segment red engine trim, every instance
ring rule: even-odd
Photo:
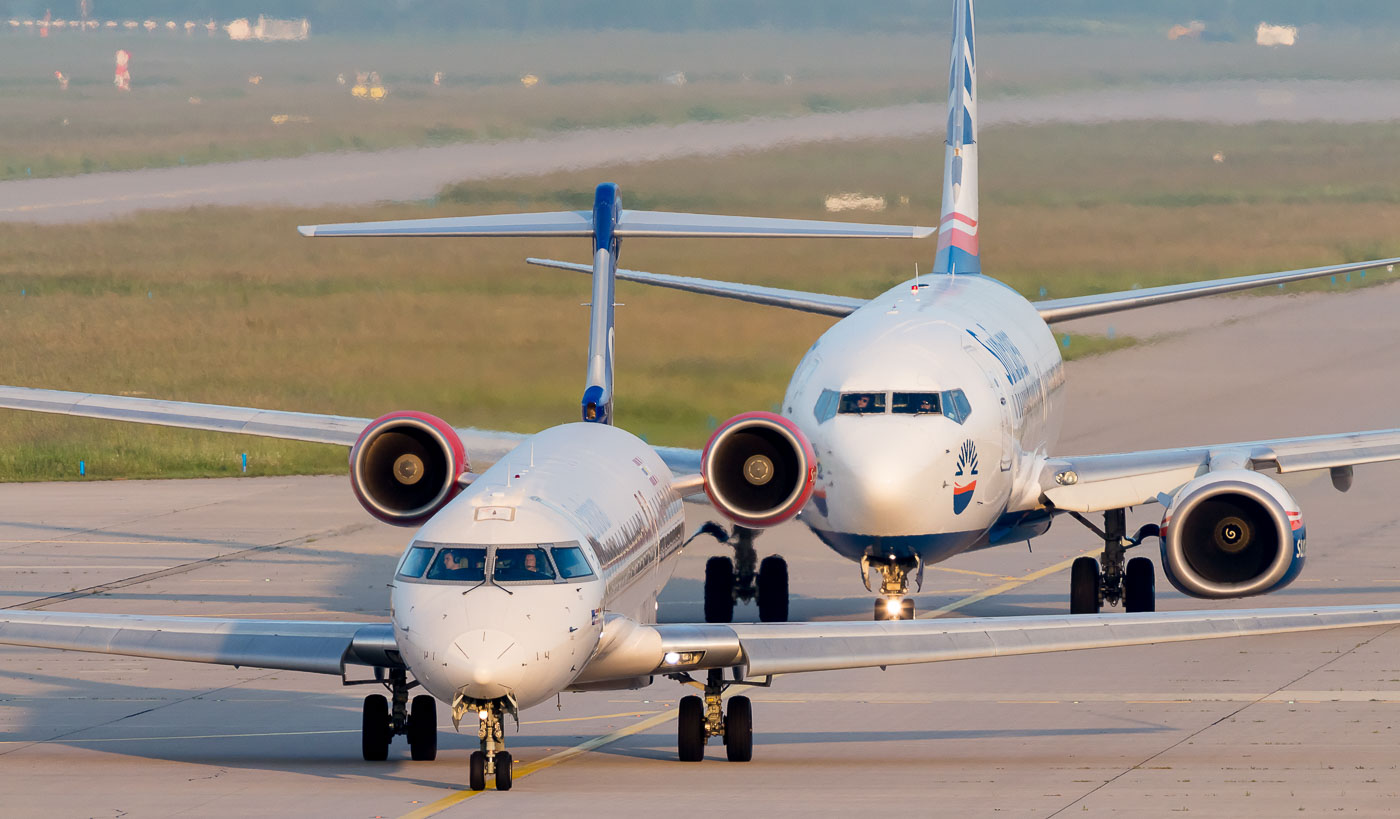
[[[457,482],[461,475],[468,471],[469,464],[465,448],[454,428],[444,420],[430,414],[416,411],[396,411],[377,418],[364,429],[349,452],[350,478],[352,491],[364,509],[381,522],[399,526],[417,526],[423,523],[455,497],[461,488]],[[358,458],[364,444],[378,436],[387,426],[400,424],[406,422],[414,426],[425,425],[443,445],[450,459],[448,472],[452,485],[436,504],[427,511],[412,517],[397,516],[384,512],[369,501],[361,489],[357,474]]]
[[[750,411],[735,416],[722,423],[706,444],[701,457],[702,475],[707,475],[710,456],[713,446],[735,426],[756,421],[778,426],[794,441],[798,443],[806,474],[801,488],[797,495],[785,503],[778,512],[765,516],[753,516],[737,512],[718,500],[707,478],[704,483],[704,489],[712,505],[737,523],[753,528],[765,528],[785,522],[793,518],[804,508],[811,497],[815,486],[817,467],[816,453],[806,436],[792,421],[778,414],[765,411]]]

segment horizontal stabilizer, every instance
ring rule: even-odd
[[[866,303],[864,299],[705,279],[618,269],[615,274],[617,279],[769,306],[839,317],[848,315]],[[588,265],[538,258],[527,258],[529,264],[582,273],[592,274],[592,268]]]
[[[921,238],[932,234],[933,228],[804,220],[623,210],[614,231],[616,237],[733,238]],[[589,211],[570,211],[317,225],[299,227],[300,234],[310,237],[564,237],[593,236],[593,214]]]
[[[1384,259],[1286,271],[1186,283],[1156,287],[1040,301],[1033,303],[1044,321],[1051,323],[1100,315],[1197,298],[1234,292],[1271,285],[1277,285],[1389,266],[1400,263],[1400,258]]]

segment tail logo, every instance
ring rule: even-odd
[[[961,514],[969,505],[976,488],[977,464],[977,454],[975,444],[969,439],[964,442],[958,457],[953,490],[953,510],[955,514]],[[960,483],[959,478],[965,479]]]

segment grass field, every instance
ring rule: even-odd
[[[400,34],[380,39],[314,36],[303,44],[239,43],[173,34],[59,33],[46,40],[6,30],[0,32],[0,179],[414,145],[496,139],[589,126],[622,126],[843,110],[941,98],[947,57],[944,34],[744,31],[672,34],[626,31],[531,35],[473,32],[450,36]],[[1075,88],[1226,79],[1333,78],[1392,78],[1400,73],[1400,48],[1383,33],[1311,32],[1293,49],[1262,49],[1246,43],[1167,42],[1160,32],[1105,30],[1094,36],[984,32],[979,41],[983,97],[1041,93]],[[357,70],[381,73],[390,95],[381,104],[354,99],[349,92]],[[118,47],[132,52],[133,92],[122,94],[112,87],[113,55]],[[688,79],[684,86],[667,85],[661,78],[680,70]],[[518,79],[529,72],[543,78],[537,87],[525,89]],[[59,91],[55,70],[71,77],[69,90]],[[440,87],[430,81],[439,70],[445,77]]]
[[[124,221],[59,227],[0,225],[0,383],[369,416],[404,407],[437,413],[457,424],[528,431],[576,418],[584,357],[587,277],[523,266],[527,254],[583,261],[583,240],[305,240],[293,226],[318,222],[564,208],[586,205],[598,180],[617,181],[629,207],[825,218],[824,195],[851,190],[885,196],[892,207],[865,220],[929,224],[936,218],[941,156],[927,140],[803,147],[746,156],[689,159],[477,186],[448,186],[437,204],[315,211],[210,209],[144,215]],[[991,129],[982,136],[982,247],[985,270],[1030,296],[1055,296],[1400,254],[1400,134],[1386,126],[1207,126],[1124,124]],[[622,284],[618,334],[617,412],[620,423],[660,444],[698,445],[718,418],[778,403],[793,366],[830,319]],[[251,474],[344,471],[341,449],[12,413],[0,415],[0,480],[75,478],[82,460],[90,478],[237,474],[246,450]],[[929,242],[632,240],[623,248],[623,266],[868,297],[903,280],[934,255]],[[1066,352],[1080,356],[1132,341],[1132,314],[1123,314],[1116,341],[1075,337]]]

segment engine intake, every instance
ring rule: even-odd
[[[417,412],[395,412],[377,419],[366,428],[350,452],[350,480],[357,498],[369,513],[383,522],[403,526],[415,526],[424,522],[454,497],[459,490],[458,480],[468,467],[463,444],[453,428],[435,416]]]
[[[798,514],[811,496],[816,474],[816,457],[810,443],[797,426],[782,416],[767,412],[750,412],[733,417],[720,426],[707,444],[702,457],[701,469],[706,493],[715,507],[735,522],[754,528],[770,527],[790,519]]]
[[[1297,504],[1279,483],[1249,470],[1230,470],[1204,475],[1183,486],[1164,513],[1161,544],[1162,561],[1166,577],[1178,590],[1193,597],[1216,599],[1258,595],[1282,588],[1298,576],[1305,560],[1305,530]]]

